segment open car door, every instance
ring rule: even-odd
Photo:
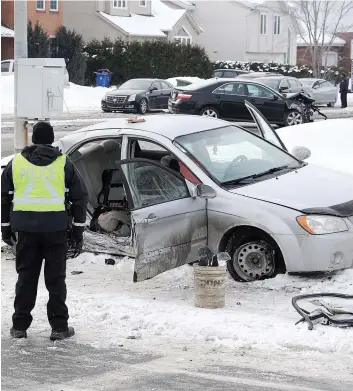
[[[153,161],[145,159],[130,159],[119,162],[131,212],[133,244],[136,255],[134,274],[134,282],[146,280],[166,271],[196,260],[199,248],[205,246],[207,242],[207,223],[206,200],[201,198],[193,198],[190,194],[184,178],[175,171],[169,169]]]
[[[260,112],[260,111],[249,102],[245,100],[245,105],[252,117],[259,130],[261,135],[263,138],[286,151],[287,149],[282,141],[266,119]]]

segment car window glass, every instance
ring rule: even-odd
[[[334,86],[332,84],[326,81],[322,83],[322,87],[327,88],[331,88]]]
[[[170,89],[171,87],[166,83],[162,81],[163,82],[160,82],[162,89]]]
[[[293,79],[290,79],[288,80],[290,88],[297,88],[298,86],[297,82]]]
[[[153,83],[152,88],[155,87],[159,90],[163,89],[161,83],[162,82],[157,81]]]
[[[222,77],[223,73],[223,71],[216,71],[213,73],[213,77]]]
[[[289,80],[285,79],[281,81],[280,87],[283,88],[288,89],[289,87],[288,81]]]
[[[238,74],[234,71],[228,70],[225,70],[223,75],[225,78],[230,77],[230,78],[238,76],[236,75]]]
[[[247,87],[248,92],[249,96],[256,97],[269,98],[273,97],[273,92],[272,92],[261,86],[257,85],[248,84]]]
[[[219,87],[216,91],[215,89],[215,93],[221,94],[232,95],[247,95],[247,92],[245,84],[241,83],[229,83]]]
[[[9,72],[10,66],[10,62],[2,62],[1,65],[1,72]]]
[[[139,139],[140,140],[135,140],[135,144],[137,142],[138,147],[137,148],[140,148],[141,151],[156,151],[163,152],[167,153],[168,151],[164,148],[157,144],[153,142],[143,140]],[[137,149],[135,147],[134,149],[134,144],[132,141],[131,145],[133,148],[132,147],[132,152],[130,156],[131,158],[136,157],[136,156],[133,151]]]
[[[146,162],[128,162],[122,164],[122,169],[126,177],[132,197],[134,208],[141,208],[163,203],[174,201],[179,199],[186,198],[190,196],[186,183],[184,179],[155,164]]]

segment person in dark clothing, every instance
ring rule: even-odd
[[[66,271],[67,240],[69,219],[67,207],[71,202],[71,213],[73,217],[71,237],[78,252],[82,249],[88,196],[85,184],[71,161],[56,148],[51,145],[54,141],[54,132],[52,126],[45,122],[39,122],[33,127],[32,146],[26,147],[10,161],[2,173],[1,182],[1,224],[3,241],[11,246],[16,244],[16,268],[18,275],[14,305],[15,311],[12,318],[13,326],[9,333],[15,338],[25,338],[32,321],[31,312],[35,305],[39,278],[43,259],[45,260],[44,273],[46,287],[49,292],[49,300],[47,304],[47,316],[52,329],[50,340],[69,338],[74,335],[74,329],[68,326],[68,310],[65,303],[67,293],[65,280]],[[15,233],[18,233],[17,243]]]
[[[349,85],[349,81],[345,74],[342,74],[341,77],[340,88],[339,93],[340,91],[341,103],[341,108],[347,108],[347,97]]]

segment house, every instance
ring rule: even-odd
[[[94,39],[99,40],[106,38],[115,39],[120,38],[127,41],[134,40],[140,41],[148,39],[169,40],[169,41],[176,40],[186,44],[193,43],[202,30],[187,10],[183,9],[173,9],[169,7],[160,0],[98,0],[94,1],[64,1],[63,10],[64,25],[69,29],[73,29],[82,35],[86,42]]]
[[[14,58],[14,11],[13,2],[1,0],[1,60],[12,59]]]
[[[329,66],[335,67],[340,66],[341,59],[344,49],[347,45],[347,41],[338,36],[334,36],[331,34],[325,34],[319,37],[318,41],[317,49],[319,53],[319,58],[322,66]],[[310,38],[305,35],[297,37],[297,61],[298,65],[312,65],[312,56],[311,49],[313,46],[313,42],[310,42]]]
[[[175,9],[183,9],[188,11],[203,30],[203,34],[198,35],[195,42],[205,47],[205,48],[212,61],[223,60],[272,62],[296,64],[296,35],[295,30],[291,23],[291,17],[284,1],[262,1],[210,0],[206,1],[198,0],[194,1],[186,0],[167,0],[163,2]]]
[[[51,39],[55,39],[55,34],[58,28],[63,24],[62,11],[63,0],[41,0],[37,1],[27,1],[27,14],[28,18],[34,26],[37,22],[41,24],[45,32],[49,35]],[[14,0],[1,0],[1,59],[14,59]]]

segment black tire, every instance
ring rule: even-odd
[[[109,113],[113,111],[107,109],[103,109],[101,110],[105,113]]]
[[[143,115],[147,113],[148,109],[148,102],[146,98],[142,98],[140,101],[138,109],[138,112]]]
[[[327,107],[331,107],[330,108],[334,107],[334,106],[336,102],[331,102],[327,104]]]
[[[228,270],[233,279],[240,282],[248,282],[270,278],[274,277],[279,272],[285,272],[285,267],[281,251],[275,241],[260,230],[254,230],[250,228],[235,232],[228,241],[226,249],[231,258],[227,265]]]
[[[200,111],[199,115],[204,116],[208,116],[212,118],[219,118],[219,113],[217,109],[211,106],[207,106],[203,108]],[[210,112],[214,113],[214,115],[209,115],[205,113]]]
[[[290,126],[302,124],[305,122],[303,114],[301,113],[297,110],[289,110],[285,115],[285,126]]]

